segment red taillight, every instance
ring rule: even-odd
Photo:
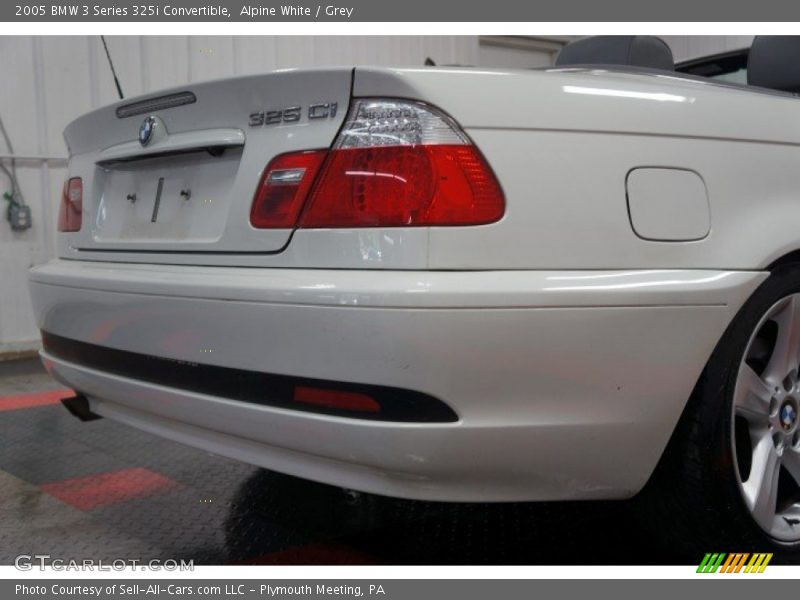
[[[63,232],[76,232],[81,229],[82,221],[82,196],[83,192],[82,179],[78,177],[74,177],[69,179],[64,185],[59,213],[58,226],[58,231]]]
[[[406,145],[335,149],[331,153],[312,193],[308,209],[302,216],[300,227],[310,228],[478,225],[498,221],[504,213],[504,197],[497,180],[486,162],[474,146],[462,144],[418,144]]]
[[[284,154],[273,159],[263,172],[251,209],[250,221],[254,228],[294,228],[299,214],[303,206],[307,193],[313,182],[319,167],[325,158],[327,151],[307,151]]]
[[[419,102],[387,99],[359,99],[354,102],[331,151],[315,151],[284,154],[272,160],[264,172],[251,209],[251,224],[258,228],[342,228],[365,227],[453,226],[483,225],[500,220],[505,212],[505,198],[495,175],[482,155],[456,123],[438,109]]]
[[[305,386],[295,386],[293,400],[297,402],[330,408],[361,412],[380,412],[380,404],[370,396],[362,393]]]

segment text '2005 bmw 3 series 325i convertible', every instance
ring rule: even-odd
[[[66,127],[70,166],[60,209],[57,259],[31,270],[30,285],[48,371],[77,393],[66,405],[84,420],[102,416],[242,461],[316,481],[395,497],[462,502],[621,499],[639,496],[665,536],[785,551],[800,550],[800,201],[800,39],[757,37],[749,53],[746,83],[738,84],[676,72],[670,50],[656,37],[614,36],[579,39],[563,49],[554,68],[540,70],[343,68],[284,71],[186,86],[96,109]]]

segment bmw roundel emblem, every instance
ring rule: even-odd
[[[791,404],[787,403],[782,408],[779,416],[781,424],[785,430],[789,431],[793,428],[797,420],[797,411]]]
[[[146,146],[150,141],[152,137],[156,124],[156,118],[153,116],[147,116],[142,123],[139,129],[139,133],[138,135],[139,141],[142,146]]]

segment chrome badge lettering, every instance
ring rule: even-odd
[[[251,113],[248,118],[249,126],[254,127],[273,125],[296,122],[301,120],[303,113],[303,107],[299,106],[293,106],[285,108],[265,110]],[[339,103],[333,102],[331,103],[318,103],[310,105],[306,112],[308,120],[318,120],[336,117]]]

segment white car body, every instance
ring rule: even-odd
[[[59,234],[59,259],[31,270],[31,292],[40,329],[52,335],[135,354],[276,375],[414,390],[442,401],[457,415],[452,422],[404,422],[369,420],[261,405],[127,377],[43,351],[44,363],[55,378],[87,396],[92,412],[216,453],[313,480],[390,496],[449,501],[495,501],[624,498],[637,494],[653,472],[703,368],[727,326],[776,261],[800,248],[798,100],[790,95],[662,74],[584,68],[519,71],[446,68],[388,69],[360,68],[290,71],[189,86],[198,102],[155,112],[170,132],[148,148],[135,141],[141,117],[116,118],[114,105],[83,116],[67,128],[71,175],[84,178],[82,231]],[[456,121],[488,160],[504,191],[506,206],[502,220],[481,226],[257,230],[249,225],[248,211],[264,165],[281,152],[330,146],[345,119],[351,98],[404,98],[436,106]],[[96,163],[201,145],[207,141],[232,145],[234,155],[207,168],[186,171],[215,195],[206,218],[181,217],[181,203],[169,204],[164,224],[147,229],[148,204],[116,202],[107,196],[117,176]],[[315,102],[339,103],[336,118],[249,128],[246,117],[255,110]],[[149,174],[172,177],[179,165],[153,162]]]

